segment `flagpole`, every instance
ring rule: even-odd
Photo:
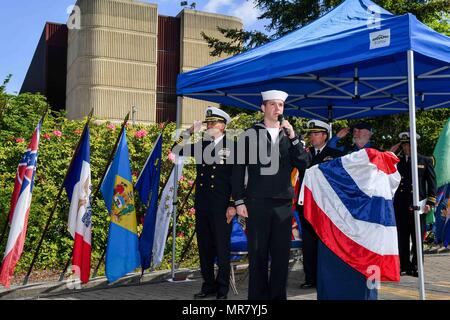
[[[48,218],[43,232],[40,239],[37,247],[34,254],[31,264],[25,277],[23,281],[23,285],[27,284],[38,255],[45,236],[47,232],[51,222],[53,216],[55,212],[61,196],[64,189],[64,185],[66,180],[74,161],[75,157],[79,150],[82,141],[82,137],[83,137],[92,118],[94,109],[92,109],[89,114],[82,133],[74,152],[70,163],[57,196],[54,205],[50,214]]]
[[[189,198],[189,197],[194,189],[195,188],[196,180],[195,180],[188,193],[183,200],[181,206],[179,210],[179,212],[183,212],[185,206]],[[170,235],[167,235],[167,240],[169,236]],[[170,226],[169,227],[170,229]]]
[[[187,253],[189,246],[190,248],[190,244],[191,244],[196,233],[196,232],[195,228],[191,236],[185,246],[180,257],[180,265],[181,263],[184,259],[184,258]]]
[[[112,160],[116,149],[125,126],[129,118],[129,112],[124,119],[121,129],[120,134],[119,134],[117,139],[116,140],[115,145],[110,155],[107,166],[106,166],[99,183],[92,199],[91,206],[92,208],[95,204],[95,202],[98,195],[98,192]],[[61,274],[60,275],[59,281],[62,281],[72,258],[73,250],[69,258],[66,263],[64,268]]]
[[[2,233],[0,237],[0,246],[1,246],[3,242],[4,236],[6,233],[8,224],[9,216],[8,216],[5,221],[5,222]],[[5,209],[2,205],[2,217],[5,213]]]
[[[176,279],[175,278],[175,270],[176,248],[176,221],[177,205],[178,179],[178,165],[175,165],[174,172],[174,180],[173,201],[172,224],[172,255],[171,272],[172,280]],[[182,107],[182,96],[178,96],[177,99],[176,122],[176,130],[181,129]],[[178,162],[179,158],[176,158],[177,163]]]
[[[100,259],[94,271],[92,278],[95,278],[98,272],[98,270],[105,256],[106,252],[106,246],[104,246]],[[160,134],[161,135],[161,139],[163,138],[162,136],[167,125],[169,119],[168,118],[164,124],[164,125]],[[144,169],[145,167],[145,166],[150,156],[147,159],[145,164],[144,165]],[[158,196],[158,200],[161,194],[161,192]],[[155,145],[152,150],[155,148],[156,144],[155,142]],[[140,175],[138,178],[139,179]],[[108,165],[109,167],[109,164]],[[167,181],[166,182],[167,184]],[[101,186],[101,183],[100,184]]]
[[[158,135],[156,140],[151,151],[144,164],[143,168],[140,173],[136,181],[136,183],[138,182],[152,154],[155,149],[158,142],[158,140],[163,138],[163,133],[165,128],[165,124],[164,126],[161,133]],[[139,205],[139,210],[138,209],[138,204],[135,202],[137,224],[139,224],[140,220],[139,218],[144,217],[145,217],[145,211],[142,215],[141,212],[142,211]],[[149,195],[147,203],[144,205],[148,207],[150,203],[151,199],[151,195],[150,197]],[[142,273],[143,275],[143,270]]]
[[[128,113],[124,119],[122,124],[121,126],[121,130],[117,138],[113,149],[110,155],[108,162],[102,175],[100,181],[94,194],[92,202],[92,206],[94,206],[96,200],[101,186],[106,175],[110,165],[114,158],[115,153],[121,138],[122,134],[129,119],[130,113],[129,111]],[[96,276],[97,272],[102,260],[106,250],[103,253],[101,258],[99,262],[94,271],[92,278]],[[60,278],[60,282],[62,279],[67,269],[68,265],[68,263],[66,263],[66,265],[65,269],[61,275]],[[106,248],[106,244],[104,247]]]
[[[164,125],[161,132],[158,136],[156,141],[155,142],[153,147],[147,158],[145,163],[144,164],[143,168],[145,168],[155,148],[158,141],[160,135],[162,140],[163,136],[165,130],[167,126],[168,120],[170,119],[167,119],[165,123],[164,121]],[[142,173],[142,170],[139,176],[138,175],[137,182],[140,178]]]

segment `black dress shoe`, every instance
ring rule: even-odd
[[[406,273],[407,275],[415,277],[418,277],[418,271],[416,270],[407,270]]]
[[[200,292],[196,294],[194,294],[194,299],[201,299],[209,297],[215,295],[215,293],[210,293]]]
[[[216,299],[219,300],[227,300],[227,295],[219,294],[217,294]]]
[[[300,285],[301,290],[302,289],[307,289],[314,288],[315,286],[315,284],[306,282]]]

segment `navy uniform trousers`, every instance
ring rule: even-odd
[[[225,214],[227,206],[218,208],[213,206],[208,210],[196,209],[196,223],[197,239],[199,252],[201,272],[203,277],[202,292],[207,293],[217,293],[221,295],[227,295],[229,288],[230,262],[230,246],[231,224],[227,224]],[[214,273],[214,265],[216,262],[218,266],[218,273],[216,279]]]
[[[225,137],[217,144],[213,144],[212,140],[205,139],[193,144],[187,144],[178,146],[176,154],[194,156],[196,160],[196,167],[197,175],[195,197],[196,223],[196,230],[200,261],[201,272],[203,279],[201,292],[207,294],[216,293],[223,296],[228,294],[229,286],[230,264],[230,248],[231,224],[226,223],[226,211],[228,206],[233,205],[230,201],[231,191],[231,181],[233,162],[229,161],[233,158],[234,142]],[[216,263],[219,267],[217,277],[214,276],[214,267]],[[196,154],[195,150],[200,150],[201,154]],[[206,156],[211,156],[207,162]]]
[[[289,262],[290,247],[292,231],[292,202],[288,199],[256,198],[247,199],[246,203],[249,215],[247,228],[248,232],[249,264],[250,268],[249,277],[249,289],[248,296],[250,300],[286,300],[286,290]],[[269,263],[270,265],[270,274],[268,277]]]

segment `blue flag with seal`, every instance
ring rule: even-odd
[[[109,282],[113,282],[140,266],[140,257],[138,249],[138,244],[137,225],[133,191],[132,180],[126,136],[126,130],[124,128],[113,160],[108,170],[100,189],[102,193],[105,203],[111,218],[108,236],[106,256],[106,276]]]
[[[139,193],[140,199],[147,208],[144,220],[143,230],[139,239],[139,248],[141,260],[142,271],[150,267],[152,259],[152,251],[154,239],[156,219],[158,194],[160,179],[162,148],[162,135],[160,134],[157,139],[155,145],[146,162],[143,169],[140,174],[136,183],[135,188]]]

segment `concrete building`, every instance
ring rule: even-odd
[[[65,108],[70,119],[79,119],[87,115],[92,107],[97,118],[120,121],[134,107],[136,112],[134,120],[142,122],[162,122],[168,120],[174,121],[176,116],[176,78],[179,73],[191,70],[227,57],[213,57],[209,55],[210,50],[201,35],[201,31],[218,38],[224,38],[217,30],[217,26],[228,28],[242,28],[242,23],[239,18],[184,9],[175,17],[158,16],[158,5],[129,0],[78,0],[74,11],[68,21],[67,50],[67,64],[65,98]],[[183,103],[182,123],[186,125],[203,118],[204,110],[210,103],[184,98]],[[32,72],[37,69],[33,61],[21,91],[37,91],[25,83],[42,82],[30,80],[39,78]],[[44,69],[52,69],[51,65],[45,65]],[[41,91],[49,97],[50,91]]]

